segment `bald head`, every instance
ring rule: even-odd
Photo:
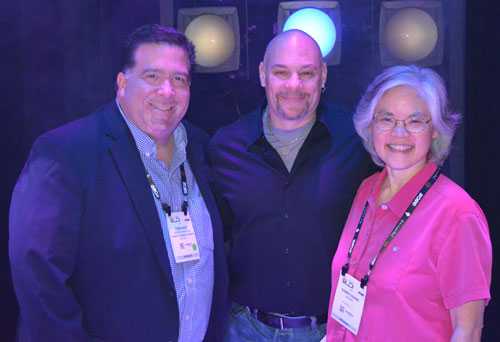
[[[268,44],[263,61],[259,66],[260,83],[265,88],[268,105],[268,113],[271,120],[271,124],[278,128],[287,129],[293,129],[304,125],[314,119],[321,94],[321,90],[325,85],[327,73],[326,65],[322,60],[320,48],[316,42],[307,34],[298,30],[292,30],[281,33]]]
[[[279,58],[280,55],[288,53],[288,51],[293,50],[299,51],[302,50],[306,50],[314,55],[320,64],[322,61],[321,51],[319,46],[313,38],[303,31],[294,29],[280,33],[271,40],[267,46],[262,63],[268,68],[270,62]]]

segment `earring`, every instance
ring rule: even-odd
[[[325,93],[326,89],[326,87],[324,83],[321,88],[321,92],[324,93]]]

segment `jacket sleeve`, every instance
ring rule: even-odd
[[[61,148],[45,139],[41,138],[36,142],[14,189],[11,202],[9,222],[9,254],[14,287],[20,308],[18,335],[18,341],[88,341],[82,325],[82,312],[71,286],[72,277],[75,267],[78,250],[79,223],[82,212],[82,186],[76,174],[68,166],[68,161],[61,157]]]

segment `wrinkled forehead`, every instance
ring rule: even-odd
[[[264,63],[267,68],[277,64],[282,65],[296,64],[311,65],[319,67],[322,63],[321,53],[318,45],[310,36],[303,32],[296,30],[282,33],[274,38],[268,45],[264,58]]]

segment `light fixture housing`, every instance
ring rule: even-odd
[[[317,9],[325,13],[330,18],[334,25],[335,31],[334,33],[335,37],[335,41],[332,49],[326,56],[322,57],[327,65],[335,65],[340,64],[341,58],[341,53],[342,31],[340,6],[338,1],[288,1],[284,2],[280,2],[278,8],[277,28],[278,33],[283,32],[284,26],[288,18],[296,12],[303,9],[310,8]],[[307,32],[308,26],[303,30]],[[333,32],[327,32],[330,36]],[[314,32],[309,34],[314,35]]]
[[[379,47],[381,63],[384,67],[399,64],[416,64],[422,66],[433,66],[440,65],[443,59],[444,39],[444,31],[443,22],[442,5],[440,1],[415,0],[413,1],[385,1],[381,3],[380,19],[379,26]]]
[[[200,73],[218,73],[235,71],[239,69],[240,65],[240,27],[237,7],[224,6],[222,7],[204,7],[180,8],[177,13],[177,29],[181,32],[185,33],[193,42],[195,46],[197,63],[195,65],[193,71]]]

